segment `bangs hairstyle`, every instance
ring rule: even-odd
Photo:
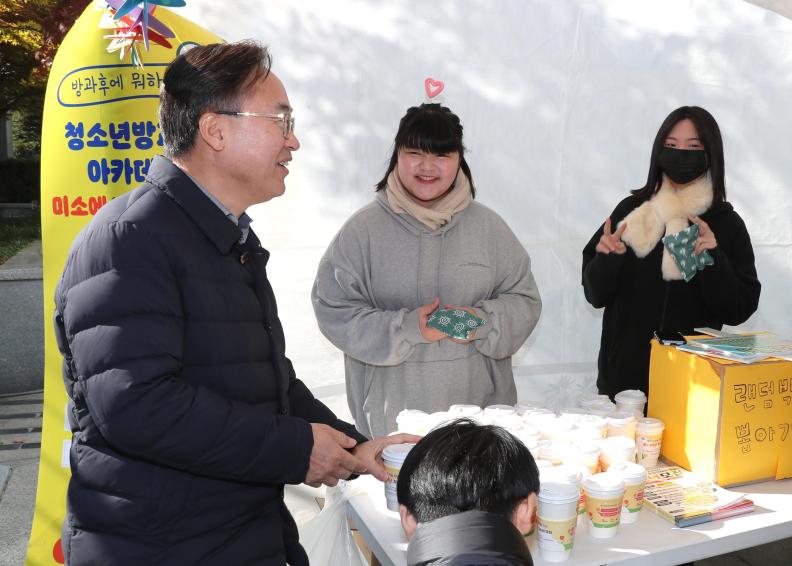
[[[539,471],[528,447],[502,427],[480,425],[469,419],[458,419],[427,434],[408,454],[400,470],[397,483],[397,498],[420,523],[471,510],[476,510],[499,514],[511,519],[518,503],[539,490]]]
[[[174,60],[166,70],[160,95],[159,118],[165,156],[174,157],[187,153],[193,146],[198,130],[198,123],[201,115],[206,112],[220,110],[239,111],[247,91],[259,80],[269,75],[272,59],[267,48],[252,39],[228,44],[212,44],[194,47]]]
[[[470,182],[472,198],[475,198],[475,189],[471,172],[464,156],[465,150],[463,142],[463,128],[458,117],[448,108],[436,103],[426,103],[409,108],[400,121],[398,130],[394,142],[394,150],[384,177],[376,185],[376,190],[380,191],[387,187],[387,179],[397,166],[399,151],[403,149],[415,149],[437,155],[443,155],[456,152],[460,155],[460,168],[468,178]]]
[[[647,199],[658,191],[662,183],[663,173],[658,162],[659,155],[670,132],[677,123],[688,118],[695,126],[706,155],[709,175],[712,183],[714,203],[726,201],[725,174],[725,164],[721,132],[715,119],[707,110],[696,106],[683,106],[672,111],[663,122],[658,131],[652,147],[649,170],[646,185],[633,191],[632,194]]]

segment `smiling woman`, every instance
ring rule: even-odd
[[[516,392],[510,359],[531,333],[539,318],[541,303],[525,249],[501,218],[493,211],[475,202],[472,175],[465,158],[460,119],[447,108],[436,103],[410,108],[400,122],[390,163],[378,185],[375,201],[353,215],[337,235],[321,260],[313,291],[313,306],[322,333],[344,352],[348,402],[358,430],[365,434],[386,434],[396,429],[396,416],[402,409],[418,409],[430,412],[444,410],[451,404],[475,404],[516,403]],[[464,339],[453,338],[427,325],[428,316],[442,304],[469,312],[488,322]]]

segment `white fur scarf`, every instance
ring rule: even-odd
[[[649,254],[664,235],[673,235],[689,226],[688,216],[698,216],[710,208],[713,199],[712,184],[708,174],[678,192],[671,184],[664,174],[660,190],[652,196],[650,200],[642,204],[627,215],[618,225],[628,224],[621,239],[634,250],[637,257],[642,258]],[[662,261],[662,274],[664,280],[682,280],[683,275],[670,253],[664,247]]]

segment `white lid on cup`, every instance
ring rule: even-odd
[[[602,417],[606,417],[608,415],[616,409],[616,405],[607,399],[607,401],[603,400],[591,404],[586,407],[589,413],[590,414],[597,415]]]
[[[515,407],[511,405],[499,404],[493,404],[495,405],[490,405],[484,408],[484,414],[491,417],[504,415],[505,414],[513,414],[516,412]]]
[[[665,426],[663,421],[659,419],[647,417],[639,418],[636,423],[636,431],[646,432],[659,431],[664,431]]]
[[[630,412],[622,410],[618,410],[613,412],[606,417],[605,418],[608,424],[614,426],[625,426],[630,424],[636,422],[636,416]]]
[[[541,474],[542,469],[555,467],[555,465],[551,461],[539,458],[535,458],[535,462]]]
[[[517,415],[523,416],[527,412],[539,409],[539,407],[526,403],[520,402],[515,405],[515,411]]]
[[[580,496],[579,487],[570,483],[549,481],[541,484],[537,497],[538,501],[549,503],[569,503],[577,501]]]
[[[552,440],[540,442],[538,452],[541,459],[553,461],[554,460],[560,461],[563,459],[563,455],[570,449],[570,442]]]
[[[599,441],[599,448],[603,454],[610,454],[622,452],[629,458],[634,453],[636,445],[634,440],[630,438],[622,436],[610,436]]]
[[[413,434],[425,434],[428,429],[429,415],[425,412],[420,410],[406,409],[400,412],[396,417],[397,429],[401,432]]]
[[[451,415],[464,417],[465,416],[471,416],[480,413],[482,410],[480,406],[476,405],[458,404],[454,404],[449,407],[448,412]]]
[[[608,468],[608,472],[613,473],[621,477],[625,484],[637,484],[646,481],[647,475],[646,469],[641,465],[629,462],[624,461],[614,463]]]
[[[547,481],[564,483],[579,486],[583,478],[580,468],[577,466],[562,464],[545,470],[543,476]]]
[[[614,397],[614,399],[617,403],[621,401],[632,404],[637,404],[646,402],[647,398],[643,391],[639,390],[624,390],[617,393]]]
[[[586,408],[594,404],[600,403],[605,401],[610,402],[610,398],[606,395],[602,395],[594,393],[588,394],[589,393],[580,395],[578,399],[578,403],[581,407]]]
[[[382,453],[383,460],[389,463],[401,465],[404,461],[407,455],[415,445],[411,443],[403,443],[401,444],[394,444],[385,447]]]
[[[624,491],[624,482],[619,475],[608,472],[603,472],[591,476],[583,480],[583,487],[586,493],[599,497],[606,498],[620,496]]]
[[[514,413],[509,413],[511,414],[496,415],[492,418],[493,424],[504,428],[511,432],[515,432],[522,429],[525,423],[521,416]]]

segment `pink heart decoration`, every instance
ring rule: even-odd
[[[430,77],[427,77],[424,84],[426,93],[429,98],[433,98],[438,95],[442,92],[444,88],[444,84],[442,81],[436,80]]]

